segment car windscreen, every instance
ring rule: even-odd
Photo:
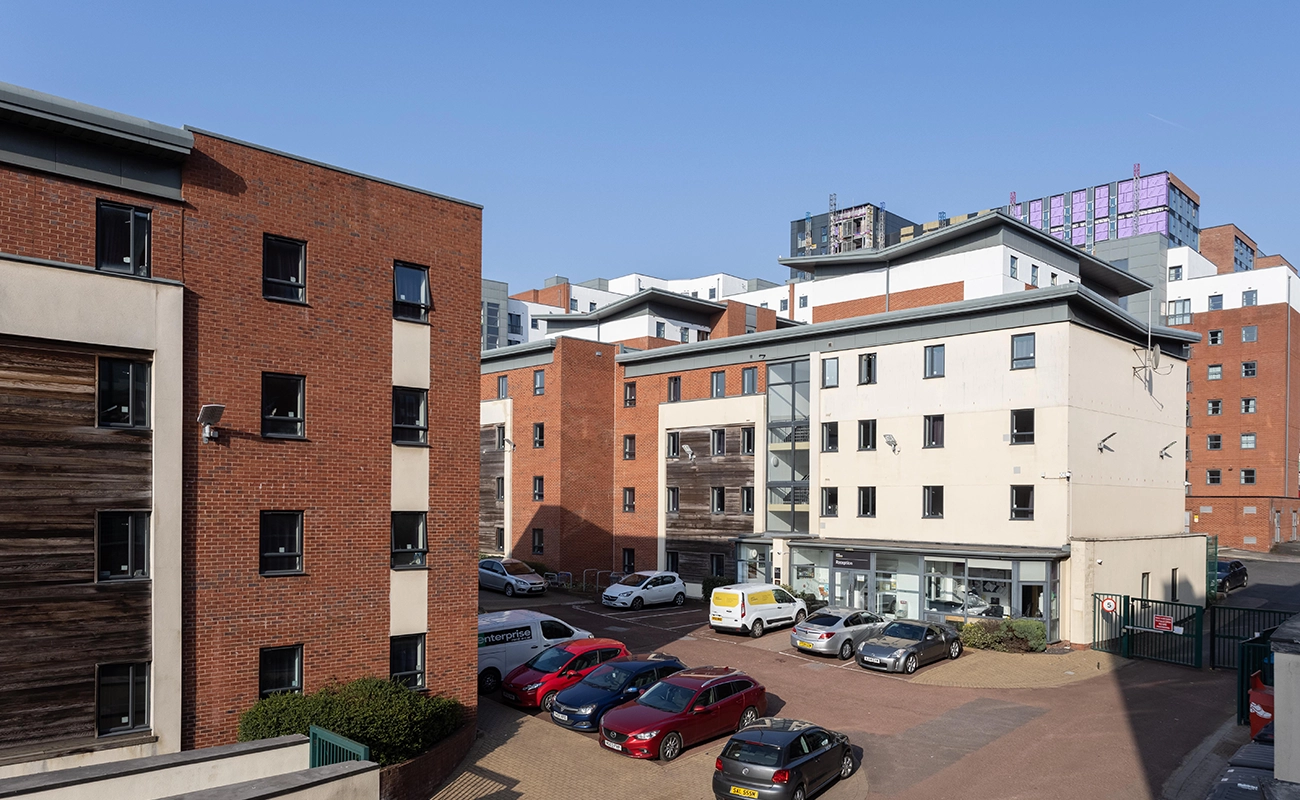
[[[672,713],[679,713],[685,710],[687,706],[695,695],[694,690],[675,685],[665,681],[656,684],[639,697],[637,703],[659,710]]]
[[[895,622],[889,625],[882,631],[881,636],[897,638],[906,640],[919,641],[923,639],[925,634],[924,628],[918,625]]]
[[[840,623],[842,617],[831,614],[817,614],[806,619],[806,624],[828,627],[832,627]]]
[[[632,674],[631,670],[621,667],[607,665],[599,668],[583,679],[582,684],[599,689],[612,691],[621,687]]]
[[[527,662],[527,666],[535,670],[548,673],[557,671],[566,665],[573,656],[568,650],[558,647],[552,647],[540,653]]]
[[[780,762],[781,750],[778,746],[748,741],[734,739],[728,743],[721,757],[747,764],[769,767],[778,766]]]
[[[502,564],[504,565],[507,574],[512,575],[522,575],[535,574],[534,570],[526,564],[519,562],[506,562]]]
[[[639,586],[652,576],[639,573],[633,573],[622,578],[617,585],[632,586]]]

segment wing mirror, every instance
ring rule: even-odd
[[[696,714],[701,713],[707,708],[703,705],[697,705],[693,708],[691,713]]]

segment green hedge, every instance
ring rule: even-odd
[[[309,725],[315,725],[370,747],[372,760],[381,765],[400,763],[424,752],[456,730],[462,721],[462,706],[457,700],[441,696],[429,697],[396,682],[374,678],[362,678],[345,684],[328,686],[312,694],[280,693],[262,699],[240,717],[238,738],[242,742],[293,734],[307,734]]]
[[[1038,620],[1024,619],[990,620],[972,620],[964,625],[960,632],[963,645],[968,648],[1020,653],[1044,651],[1046,646],[1046,632],[1044,623]]]
[[[703,580],[702,585],[702,594],[705,601],[709,600],[714,589],[720,587],[730,585],[735,582],[722,577],[708,577]]]

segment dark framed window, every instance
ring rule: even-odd
[[[726,379],[725,371],[715,371],[710,374],[711,398],[722,398],[726,396]]]
[[[262,373],[262,436],[276,438],[291,438],[300,439],[305,437],[305,376]]]
[[[506,443],[507,441],[505,425],[496,426],[496,447],[498,450],[502,450],[506,449]]]
[[[429,312],[433,310],[427,267],[400,262],[394,262],[394,292],[393,315],[395,319],[424,323],[428,321]]]
[[[1012,485],[1011,490],[1011,520],[1032,520],[1034,516],[1034,487],[1030,485]]]
[[[96,680],[96,705],[97,731],[99,736],[149,728],[149,691],[150,663],[102,664],[98,666]]]
[[[741,453],[745,455],[751,455],[755,453],[756,437],[755,428],[751,426],[741,427]]]
[[[1252,343],[1258,341],[1258,326],[1252,325],[1250,326],[1242,326],[1242,343]]]
[[[666,566],[668,572],[680,573],[680,553],[677,551],[666,551]]]
[[[149,557],[150,513],[146,511],[102,511],[97,514],[97,539],[96,543],[97,579],[101,582],[120,580],[145,579],[150,576]]]
[[[868,353],[859,356],[859,384],[875,384],[877,381],[877,353]]]
[[[504,527],[498,527],[495,528],[496,545],[496,549],[503,552],[504,550],[505,534]]]
[[[697,342],[709,341],[711,335],[710,331],[702,329],[698,329],[697,332]],[[751,329],[747,329],[746,333],[754,331]]]
[[[425,567],[427,562],[427,512],[391,512],[391,568],[402,568]]]
[[[260,516],[260,562],[259,571],[261,575],[298,574],[303,571],[303,511],[261,511]]]
[[[424,688],[425,684],[425,634],[390,637],[390,678],[394,681],[416,690]]]
[[[636,572],[635,557],[635,548],[623,548],[622,553],[622,558],[623,572],[627,574]]]
[[[876,486],[863,486],[858,488],[858,517],[876,517]]]
[[[1217,416],[1222,414],[1222,400],[1215,399],[1215,400],[1207,400],[1207,415],[1212,416]]]
[[[303,689],[303,646],[299,644],[282,647],[261,648],[259,662],[259,692],[261,697],[282,693],[301,693]]]
[[[838,422],[824,422],[822,425],[822,448],[822,452],[838,452]]]
[[[533,424],[533,444],[534,448],[545,448],[545,432],[544,423],[538,422]]]
[[[1241,399],[1241,414],[1252,414],[1256,413],[1257,407],[1257,403],[1256,398],[1250,397]]]
[[[1223,297],[1220,293],[1216,295],[1210,295],[1208,299],[1207,308],[1209,311],[1222,310],[1223,306]]]
[[[544,500],[545,491],[544,486],[544,476],[534,476],[533,481],[533,499],[536,501],[540,501]]]
[[[1242,306],[1247,307],[1256,306],[1258,303],[1258,294],[1257,290],[1247,290],[1242,292]]]
[[[944,510],[944,486],[923,486],[923,518],[942,518]]]
[[[940,448],[944,447],[944,415],[927,415],[924,417],[923,448]]]
[[[667,457],[680,457],[680,433],[676,431],[667,432],[666,453]]]
[[[636,456],[636,435],[624,435],[623,440],[623,456],[624,460],[635,460]]]
[[[505,481],[504,476],[498,476],[495,478],[496,490],[496,500],[499,502],[504,501],[505,495]]]
[[[710,555],[710,577],[723,577],[725,569],[725,558],[723,554],[714,553]]]
[[[755,490],[753,486],[746,486],[740,488],[740,493],[741,513],[751,516],[754,512],[754,502]]]
[[[532,552],[535,556],[544,554],[544,529],[540,528],[532,528]]]
[[[1242,363],[1242,378],[1254,378],[1257,374],[1256,361],[1247,361]]]
[[[742,369],[742,394],[747,395],[757,394],[757,382],[758,372],[757,367],[747,367]]]
[[[924,347],[924,378],[936,378],[945,376],[945,345],[933,345]]]
[[[1223,329],[1217,329],[1208,331],[1208,338],[1207,340],[1209,345],[1221,345],[1223,340]]]
[[[822,388],[833,388],[838,387],[839,383],[838,372],[838,358],[825,358],[821,360],[822,372]]]
[[[393,443],[405,445],[428,445],[428,434],[427,390],[409,388],[393,387]]]
[[[624,382],[624,408],[631,408],[636,406],[636,382]]]
[[[626,513],[635,513],[635,487],[625,487],[623,490],[623,511]]]
[[[1207,380],[1213,381],[1222,379],[1222,365],[1219,364],[1207,365]]]
[[[663,322],[656,322],[656,338],[666,338],[666,324]]]
[[[682,399],[681,390],[681,376],[670,376],[667,380],[667,402],[678,402]]]
[[[306,243],[300,241],[264,233],[263,240],[263,298],[300,303],[305,303],[305,258]]]
[[[1010,440],[1011,444],[1033,444],[1035,440],[1035,416],[1034,409],[1013,409],[1011,413],[1011,421]]]
[[[122,359],[100,358],[98,364],[97,423],[99,427],[146,428],[150,426],[149,404],[150,388],[150,366],[147,362],[131,361]]]
[[[504,375],[497,377],[497,395],[498,399],[506,399],[508,396],[508,377]]]
[[[834,517],[838,516],[838,487],[823,487],[821,491],[821,516],[826,517]]]
[[[1207,485],[1221,485],[1221,470],[1217,469],[1206,469],[1206,481]]]
[[[710,509],[711,513],[718,514],[725,513],[725,487],[710,487]]]
[[[151,269],[151,210],[101,201],[97,205],[97,251],[96,262],[98,270],[148,277]]]
[[[545,391],[545,375],[544,370],[535,370],[533,374],[533,389],[534,395],[544,395]]]
[[[877,450],[877,420],[873,419],[867,420],[859,420],[858,425],[858,450]]]
[[[1014,370],[1035,368],[1035,333],[1012,335],[1011,369]]]
[[[1207,450],[1222,450],[1222,436],[1219,434],[1209,434],[1207,437]]]
[[[1254,485],[1256,482],[1256,469],[1242,469],[1239,474],[1240,476],[1240,483],[1243,485]]]
[[[666,511],[671,512],[679,512],[679,487],[667,487],[667,492]]]
[[[711,440],[711,449],[713,455],[724,455],[726,451],[726,433],[725,429],[712,429],[710,438]]]

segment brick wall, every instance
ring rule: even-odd
[[[1229,224],[1208,228],[1203,228],[1199,235],[1199,253],[1216,265],[1219,274],[1234,272],[1234,239],[1239,238],[1258,252],[1257,247],[1252,239],[1234,225]]]
[[[570,284],[565,283],[541,289],[532,289],[510,295],[511,299],[537,303],[556,307],[562,309],[562,313],[568,313],[570,309],[570,299],[571,293]]]
[[[1190,515],[1192,533],[1218,535],[1220,547],[1266,552],[1271,548],[1275,535],[1274,522],[1280,523],[1278,533],[1282,542],[1296,541],[1300,534],[1300,499],[1254,496],[1250,497],[1216,497],[1188,498],[1187,509]]]
[[[890,293],[889,310],[893,311],[959,301],[964,300],[964,283],[959,281],[911,290]],[[845,319],[885,312],[885,297],[880,295],[816,306],[813,310],[813,323]]]
[[[622,345],[633,350],[647,350],[678,345],[682,342],[662,338],[648,337],[637,337],[612,343],[612,346]]]
[[[710,336],[714,339],[746,334],[747,310],[753,306],[733,300],[725,300],[726,309],[718,313],[710,322],[712,330]],[[776,329],[776,312],[770,309],[756,308],[756,321],[755,332]]]

